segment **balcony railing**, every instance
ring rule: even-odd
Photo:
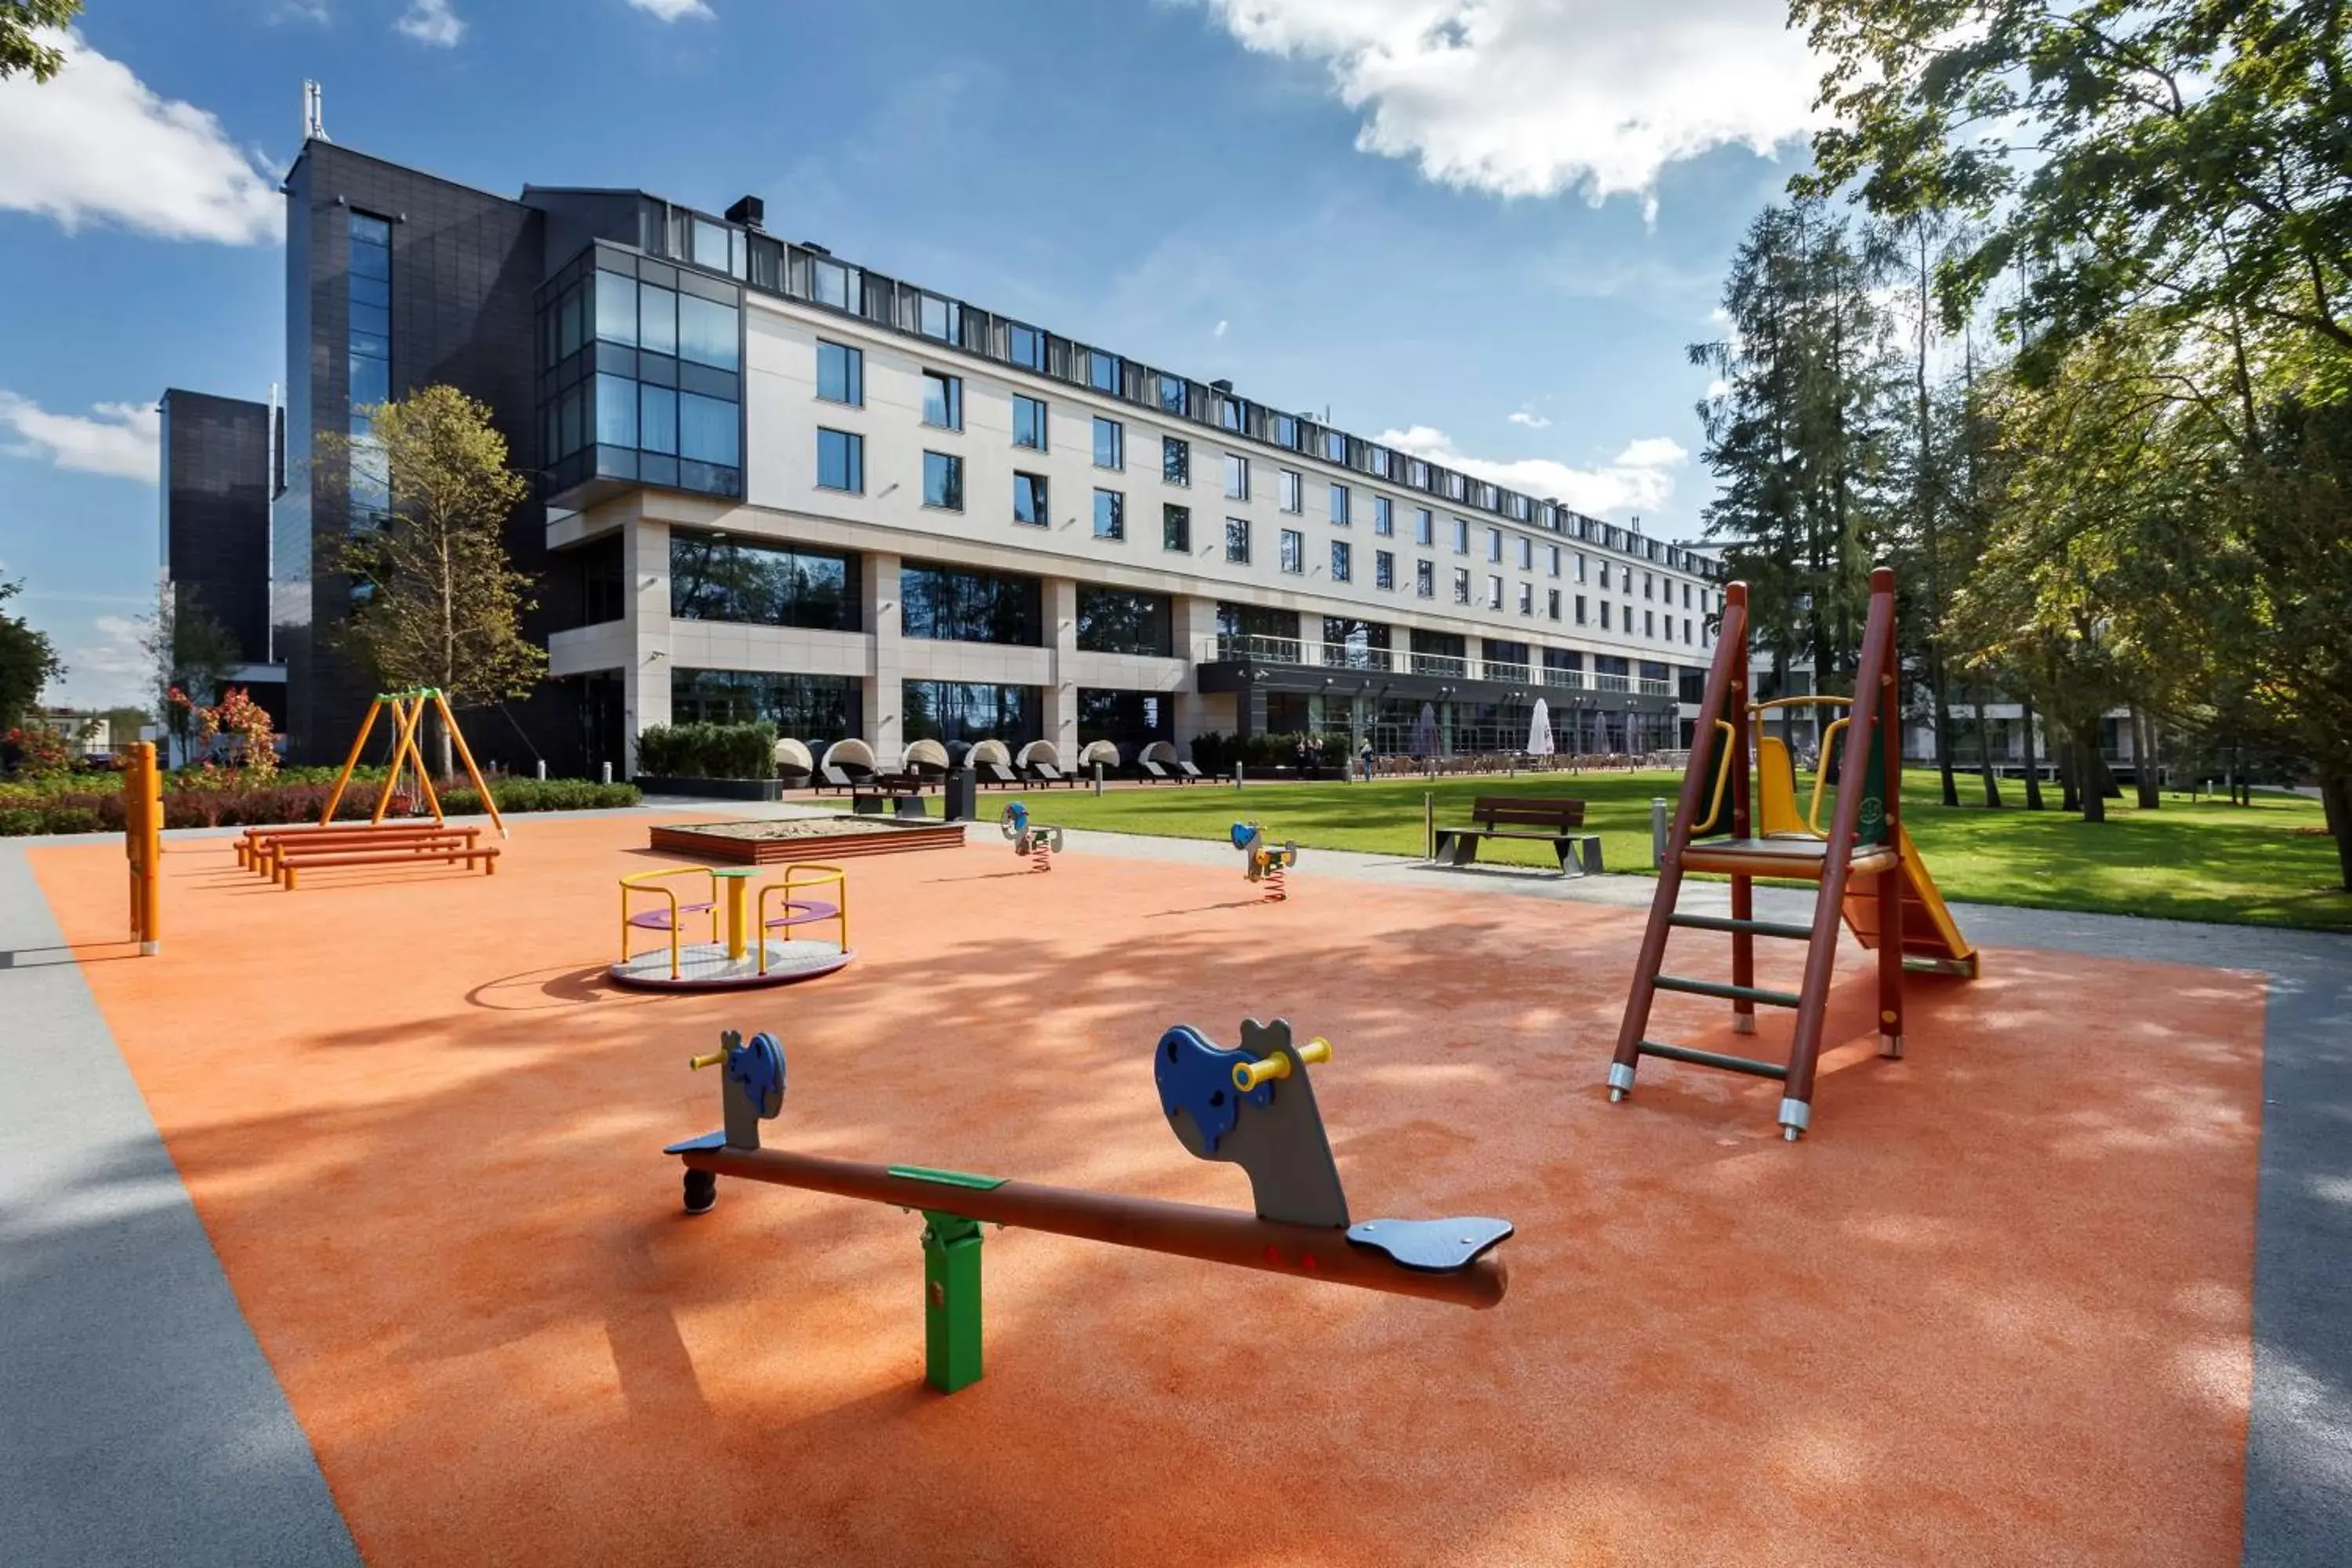
[[[1530,679],[1529,668],[1527,664],[1488,660],[1481,660],[1482,679],[1489,681],[1528,683]]]
[[[1221,636],[1215,638],[1214,658],[1220,661],[1246,659],[1257,662],[1296,665],[1305,663],[1302,642],[1297,639],[1259,636]]]
[[[1589,689],[1585,673],[1579,669],[1561,668],[1546,666],[1539,670],[1538,679],[1541,684],[1549,688],[1575,690]]]
[[[1393,670],[1391,650],[1382,647],[1360,647],[1328,642],[1320,645],[1322,665],[1327,668],[1386,672]]]
[[[1639,683],[1639,690],[1643,695],[1658,696],[1670,695],[1675,689],[1675,685],[1671,680],[1643,678]]]
[[[1603,692],[1626,693],[1632,690],[1631,679],[1625,676],[1602,673],[1593,675],[1593,689]]]
[[[1450,679],[1468,679],[1469,661],[1466,658],[1415,652],[1410,656],[1410,672],[1416,675]]]

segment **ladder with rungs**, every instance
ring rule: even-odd
[[[1736,582],[1727,588],[1717,645],[1608,1079],[1612,1102],[1632,1093],[1642,1060],[1654,1058],[1777,1079],[1784,1085],[1778,1118],[1785,1138],[1793,1142],[1810,1127],[1816,1067],[1841,925],[1852,903],[1867,906],[1877,958],[1881,1055],[1901,1057],[1904,1040],[1905,919],[1911,888],[1933,883],[1907,874],[1906,857],[1916,858],[1900,824],[1900,723],[1894,573],[1874,569],[1853,697],[1783,698],[1757,702],[1749,697],[1748,585]],[[1823,755],[1843,731],[1833,818],[1825,834],[1757,831],[1748,760],[1762,712],[1800,703],[1847,709],[1823,736]],[[1649,1033],[1652,1006],[1659,990],[1729,1002],[1735,1034],[1753,1035],[1759,1006],[1790,1010],[1796,1021],[1786,1063],[1654,1039]],[[1664,973],[1668,939],[1676,931],[1729,935],[1731,978],[1727,982]],[[1752,886],[1757,878],[1813,881],[1817,895],[1810,923],[1758,920]],[[1755,978],[1755,942],[1759,939],[1805,942],[1804,977],[1795,992],[1759,986]],[[1681,911],[1679,905],[1684,875],[1690,871],[1722,874],[1730,880],[1730,915]],[[1862,897],[1896,889],[1896,897]]]

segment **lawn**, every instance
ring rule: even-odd
[[[2337,889],[2336,855],[2316,801],[2265,795],[2245,808],[2168,795],[2160,809],[2142,812],[2126,798],[2109,802],[2109,821],[2093,826],[2054,809],[2037,814],[2019,809],[2020,790],[2004,784],[2011,809],[1943,808],[1932,772],[1912,771],[1905,778],[1904,816],[1941,889],[1952,900],[2232,923],[2352,931],[2352,896]],[[1649,802],[1677,792],[1678,773],[1621,773],[1387,781],[1371,784],[1197,785],[1091,793],[1059,790],[1024,796],[1040,820],[1076,828],[1220,839],[1240,816],[1261,821],[1275,839],[1295,839],[1304,847],[1418,856],[1423,848],[1423,794],[1433,793],[1440,823],[1466,821],[1472,797],[1483,794],[1570,795],[1589,802],[1588,825],[1601,836],[1607,868],[1645,875],[1650,868]],[[1481,858],[1534,866],[1553,864],[1545,845],[1493,844]],[[983,815],[993,816],[1002,804],[983,799]]]

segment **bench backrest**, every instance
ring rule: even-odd
[[[1480,827],[1516,826],[1563,829],[1582,827],[1587,804],[1581,800],[1549,797],[1475,797],[1472,815],[1475,823]]]

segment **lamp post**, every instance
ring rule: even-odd
[[[1633,742],[1633,726],[1638,700],[1629,694],[1625,705],[1623,737],[1629,763],[1629,772],[1634,771],[1636,764],[1635,748]]]

